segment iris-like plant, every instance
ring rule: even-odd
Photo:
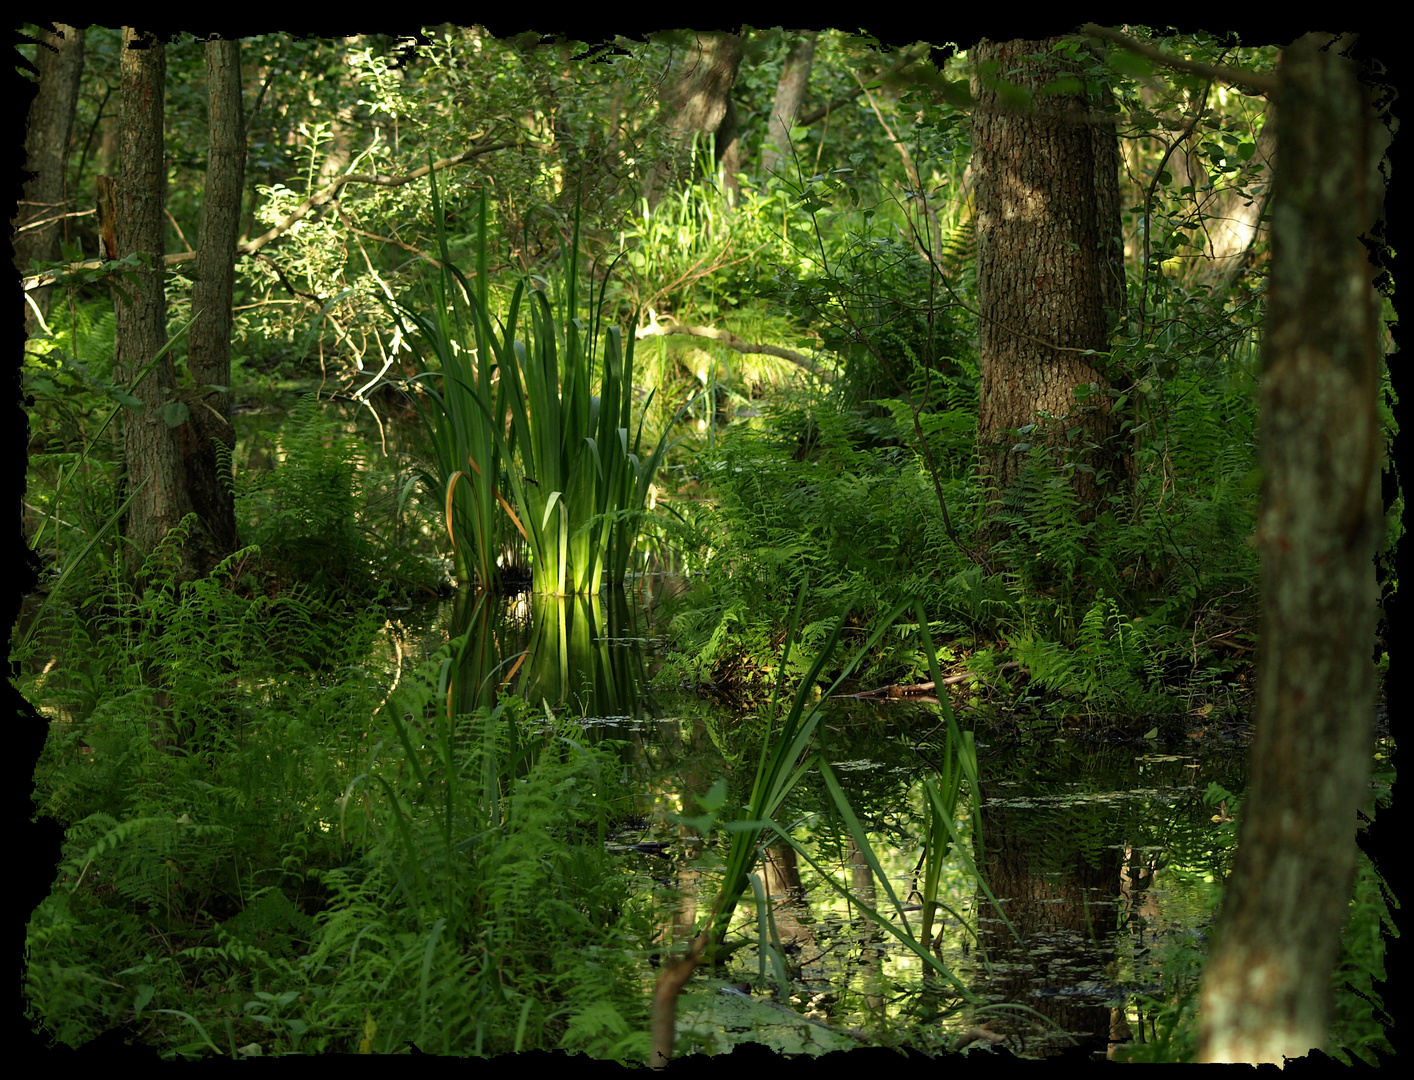
[[[662,969],[655,994],[653,1017],[653,1065],[664,1065],[673,1051],[676,996],[702,958],[712,959],[720,949],[735,909],[750,888],[766,903],[758,876],[752,872],[760,856],[763,835],[771,831],[797,851],[822,877],[868,917],[916,955],[934,974],[951,983],[962,1000],[974,1006],[982,1004],[929,947],[936,912],[944,906],[937,900],[943,863],[951,851],[959,852],[968,871],[997,910],[1001,910],[960,838],[954,820],[964,777],[972,800],[973,841],[979,855],[982,849],[977,758],[971,732],[961,733],[944,690],[938,697],[949,730],[945,761],[937,778],[923,781],[930,825],[925,841],[924,917],[921,935],[915,937],[904,908],[833,772],[821,754],[808,752],[822,713],[810,703],[818,678],[837,646],[849,612],[839,618],[795,694],[789,709],[776,728],[777,707],[792,644],[796,641],[809,580],[807,575],[799,590],[781,658],[778,681],[768,711],[773,723],[764,742],[745,816],[724,826],[732,835],[720,889],[710,916],[684,959]],[[866,903],[840,883],[774,818],[790,790],[811,770],[817,768],[857,848],[892,903],[896,919]],[[917,614],[923,646],[936,687],[944,686],[922,603],[909,598],[887,614],[823,696],[830,696],[871,652],[899,616],[912,607]],[[721,783],[703,801],[710,814],[690,823],[709,829],[726,793]],[[763,956],[770,955],[779,982],[784,983],[784,968],[763,931],[760,943]]]
[[[607,574],[610,584],[622,584],[654,475],[668,447],[666,437],[646,459],[642,453],[643,423],[631,424],[634,337],[611,325],[605,332],[603,354],[598,364],[593,349],[598,314],[592,315],[588,331],[577,317],[578,217],[565,268],[565,294],[559,314],[552,308],[544,278],[517,283],[503,323],[493,320],[488,297],[486,198],[480,198],[476,288],[472,289],[451,261],[434,175],[432,189],[441,267],[434,281],[430,314],[400,303],[394,311],[403,329],[440,363],[440,391],[431,370],[417,377],[435,404],[423,412],[435,464],[423,474],[427,483],[442,494],[459,577],[468,579],[473,571],[483,588],[497,584],[496,561],[513,526],[530,550],[533,591],[560,595],[598,592]],[[523,300],[530,311],[524,338],[517,336]],[[591,285],[590,309],[597,314]]]

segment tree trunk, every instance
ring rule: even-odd
[[[1357,811],[1368,795],[1373,736],[1375,592],[1373,560],[1381,522],[1378,488],[1382,441],[1377,413],[1379,310],[1372,284],[1375,272],[1358,237],[1369,237],[1381,206],[1383,133],[1346,52],[1354,39],[1308,34],[1287,49],[1280,65],[1281,165],[1273,185],[1272,268],[1260,383],[1262,507],[1257,536],[1262,552],[1261,652],[1248,792],[1238,848],[1204,977],[1199,1006],[1199,1055],[1204,1062],[1278,1062],[1325,1046],[1333,1007],[1331,977],[1348,911],[1356,858]]]
[[[792,162],[792,145],[790,134],[806,95],[819,31],[808,31],[795,37],[785,60],[778,82],[768,127],[768,140],[762,156],[762,173],[767,174],[790,169]]]
[[[1266,215],[1277,151],[1277,111],[1274,102],[1268,100],[1261,128],[1255,140],[1255,154],[1233,181],[1219,176],[1215,184],[1196,148],[1202,137],[1193,134],[1184,149],[1172,158],[1172,168],[1181,186],[1192,186],[1195,213],[1202,219],[1202,229],[1194,238],[1202,241],[1201,257],[1185,258],[1176,270],[1164,270],[1193,290],[1206,286],[1217,292],[1229,288],[1251,264],[1256,240],[1268,230]],[[1250,171],[1259,164],[1263,169],[1257,173]]]
[[[983,480],[1001,497],[1021,473],[1031,444],[1073,464],[1074,485],[1085,516],[1093,516],[1102,495],[1114,488],[1127,469],[1102,369],[1084,350],[1106,351],[1112,317],[1123,305],[1117,153],[1114,132],[1085,122],[1093,106],[1082,94],[1037,95],[1033,108],[1007,109],[994,78],[973,77],[973,169],[976,180],[980,362],[982,377],[978,438]],[[1035,92],[1067,71],[1064,60],[1050,49],[1059,38],[1046,41],[980,42],[971,53],[979,73],[994,67],[999,77]],[[1076,402],[1075,386],[1091,387],[1083,404]],[[1041,426],[1025,438],[1016,430],[1039,421]]]
[[[127,516],[128,566],[134,575],[168,530],[192,509],[186,495],[182,457],[176,425],[181,418],[171,395],[175,379],[170,353],[140,378],[166,341],[163,271],[165,172],[163,146],[165,47],[161,42],[124,27],[121,61],[121,128],[120,173],[116,187],[116,238],[120,258],[135,252],[145,256],[149,265],[136,275],[136,284],[123,284],[128,298],[117,302],[117,376],[142,403],[141,412],[124,414],[124,427],[127,491],[134,496]]]
[[[235,444],[230,409],[230,341],[235,264],[243,186],[245,146],[238,40],[222,40],[205,43],[208,102],[209,148],[205,190],[202,202],[192,308],[200,314],[189,332],[188,365],[196,387],[189,404],[189,416],[181,431],[184,442],[187,492],[206,529],[206,535],[196,543],[206,570],[236,549],[237,539],[230,456]]]
[[[719,130],[728,116],[730,96],[744,51],[745,36],[722,33],[709,33],[695,36],[681,73],[662,103],[662,112],[671,130],[673,145],[670,160],[657,163],[645,179],[644,191],[651,207],[655,206],[669,187],[692,175],[693,163],[681,163],[681,152],[694,135],[717,134],[716,160],[720,162],[735,132]]]
[[[53,32],[40,34],[35,66],[38,77],[38,93],[30,105],[25,141],[26,167],[32,175],[24,184],[23,200],[14,224],[16,230],[14,264],[21,274],[29,273],[30,260],[55,261],[59,256],[60,238],[65,235],[63,215],[68,209],[65,191],[67,160],[84,60],[84,30],[56,23]],[[30,292],[29,297],[46,317],[52,297],[52,286]],[[25,302],[26,334],[33,335],[40,324],[31,305]]]

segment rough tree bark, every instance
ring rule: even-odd
[[[1024,468],[1027,450],[1012,449],[1022,443],[1044,448],[1073,464],[1074,486],[1086,515],[1093,515],[1103,494],[1115,487],[1127,470],[1107,392],[1109,385],[1098,363],[1084,350],[1107,350],[1110,325],[1124,305],[1118,183],[1119,160],[1114,131],[1086,123],[1095,104],[1078,94],[1040,95],[1025,109],[1008,108],[996,82],[1001,79],[1035,92],[1069,71],[1050,41],[980,42],[973,50],[973,172],[976,182],[981,389],[978,440],[983,479],[1002,498]],[[1024,440],[1015,430],[1036,422],[1040,412],[1053,418]],[[1080,405],[1072,389],[1081,384],[1094,388]]]
[[[62,214],[66,211],[66,167],[84,59],[84,30],[56,23],[53,32],[40,33],[35,65],[38,78],[38,92],[30,106],[25,140],[26,168],[32,174],[24,185],[23,199],[15,222],[14,264],[21,274],[29,273],[30,260],[55,261],[59,256],[60,239],[64,234]],[[28,294],[43,315],[47,316],[53,288],[42,288]],[[39,326],[33,308],[25,302],[26,336],[34,334]]]
[[[1381,523],[1379,496],[1381,437],[1377,413],[1379,313],[1367,251],[1358,238],[1370,237],[1382,203],[1383,186],[1378,167],[1386,137],[1347,53],[1354,39],[1311,34],[1286,49],[1280,64],[1281,162],[1273,190],[1271,275],[1260,385],[1262,505],[1257,536],[1262,554],[1261,650],[1248,790],[1237,850],[1199,998],[1199,1055],[1204,1062],[1278,1062],[1325,1046],[1333,1007],[1331,977],[1348,911],[1356,859],[1357,813],[1369,795],[1375,679],[1371,655],[1375,630],[1374,556]]]
[[[136,283],[123,286],[129,299],[117,301],[117,356],[115,374],[143,404],[140,413],[124,412],[124,432],[127,490],[133,497],[128,513],[125,534],[130,543],[127,554],[128,568],[134,575],[168,530],[192,509],[184,481],[184,471],[171,394],[176,380],[169,353],[132,387],[166,342],[166,307],[163,277],[165,172],[163,150],[165,47],[162,42],[124,27],[121,61],[121,139],[119,176],[116,187],[116,238],[119,258],[135,252],[148,257],[149,266],[136,275]]]
[[[807,31],[796,36],[793,40],[780,75],[768,125],[768,139],[762,155],[762,171],[766,174],[790,169],[792,161],[791,129],[798,116],[807,91],[819,31]]]
[[[229,455],[235,444],[230,408],[230,343],[235,264],[244,175],[245,144],[239,41],[219,40],[205,43],[209,141],[206,183],[202,201],[192,307],[199,315],[188,335],[188,366],[196,388],[188,401],[189,417],[179,430],[185,462],[185,480],[190,501],[205,525],[205,536],[194,537],[203,569],[208,570],[237,547],[237,532]]]
[[[644,180],[644,195],[654,207],[669,188],[683,178],[682,151],[694,135],[716,134],[716,160],[720,162],[734,139],[735,116],[730,113],[731,129],[721,130],[729,117],[730,94],[736,78],[745,46],[745,36],[715,32],[695,36],[680,73],[662,101],[662,112],[670,128],[674,145],[674,154],[669,160],[656,165]]]

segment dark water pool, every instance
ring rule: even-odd
[[[1102,1058],[1114,1043],[1147,1036],[1143,994],[1160,990],[1161,964],[1202,943],[1234,840],[1225,804],[1204,802],[1210,784],[1240,793],[1246,760],[1240,734],[1194,723],[1170,733],[1180,744],[1150,740],[1108,741],[1013,717],[1001,728],[963,710],[958,719],[975,729],[979,760],[980,838],[971,831],[971,792],[957,808],[957,827],[986,887],[960,856],[947,863],[939,892],[946,909],[931,936],[944,977],[863,911],[870,907],[916,937],[921,930],[920,863],[927,821],[921,786],[943,756],[945,730],[935,705],[842,698],[825,701],[817,740],[863,828],[882,875],[872,870],[818,774],[804,776],[776,817],[801,850],[780,843],[756,868],[769,919],[749,892],[727,937],[736,950],[717,970],[700,969],[679,1000],[680,1051],[721,1052],[742,1041],[793,1053],[819,1053],[883,1039],[929,1051],[1000,1044],[1026,1056],[1045,1056],[1080,1045]],[[682,944],[713,901],[726,844],[705,843],[667,817],[693,811],[693,797],[725,777],[731,806],[745,803],[764,728],[756,709],[653,681],[658,659],[652,616],[665,583],[649,579],[612,598],[463,597],[437,608],[411,609],[396,623],[404,664],[465,633],[458,693],[467,707],[507,687],[576,720],[588,739],[613,738],[623,747],[624,765],[642,783],[642,813],[610,840],[660,914],[660,945]]]

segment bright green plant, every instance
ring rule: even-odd
[[[727,826],[732,835],[708,943],[709,951],[720,947],[734,910],[750,883],[751,870],[758,859],[761,836],[769,829],[798,850],[829,882],[834,880],[774,818],[787,794],[811,768],[818,768],[857,845],[892,900],[903,928],[861,903],[861,908],[950,982],[958,981],[910,930],[906,916],[841,788],[823,757],[807,752],[822,714],[809,704],[821,673],[833,653],[846,620],[838,619],[776,729],[776,705],[804,604],[808,582],[802,585],[786,638],[776,690],[767,712],[769,722],[744,818]],[[930,926],[936,903],[938,869],[950,845],[960,843],[952,819],[962,778],[965,774],[975,798],[977,780],[976,755],[969,736],[960,735],[945,696],[940,697],[950,728],[948,768],[932,792],[938,800],[928,843],[933,886],[925,924]],[[911,608],[921,612],[921,604],[905,600],[878,623],[865,645],[844,668],[824,696],[832,694],[874,648],[901,613]],[[937,680],[937,661],[925,623],[922,628],[925,647]],[[981,848],[980,822],[974,818],[974,840]]]
[[[768,724],[745,812],[735,821],[720,813],[727,795],[722,780],[698,800],[704,815],[678,820],[706,833],[719,823],[731,836],[717,898],[685,964],[719,957],[735,908],[750,889],[757,901],[757,931],[762,978],[769,961],[776,983],[785,991],[787,982],[785,964],[760,875],[754,872],[768,831],[796,850],[828,884],[918,958],[929,972],[950,984],[962,1002],[980,1012],[990,1010],[951,972],[931,946],[932,924],[942,904],[937,900],[942,864],[954,850],[997,911],[1003,910],[976,868],[983,853],[977,756],[971,733],[960,733],[945,693],[938,698],[948,727],[947,760],[940,776],[923,781],[929,822],[925,838],[924,931],[917,935],[855,812],[824,756],[809,749],[821,716],[818,706],[809,706],[818,679],[837,644],[846,619],[837,620],[782,719],[776,706],[809,587],[807,581],[799,592],[786,637],[775,693],[765,713]],[[788,794],[803,777],[817,768],[848,832],[893,906],[891,915],[862,900],[818,862],[809,849],[774,819]],[[871,651],[899,616],[911,607],[919,618],[920,637],[935,681],[941,681],[937,658],[921,603],[908,599],[881,619],[868,640],[823,696],[829,697]],[[971,797],[971,832],[975,855],[969,853],[954,820],[964,779]],[[1024,1006],[997,1006],[1034,1013]],[[680,986],[683,979],[679,974],[671,982]]]
[[[562,317],[557,318],[541,278],[526,298],[524,281],[514,288],[505,322],[496,331],[487,296],[486,202],[481,201],[477,288],[474,292],[450,261],[444,229],[439,223],[442,264],[431,316],[400,304],[397,317],[440,363],[441,389],[428,389],[435,407],[425,410],[435,462],[426,479],[445,495],[448,530],[456,549],[459,574],[474,570],[483,587],[495,583],[494,559],[509,521],[529,546],[535,592],[559,594],[597,592],[603,582],[622,583],[654,476],[668,445],[665,439],[645,458],[642,451],[643,421],[634,429],[631,419],[635,342],[614,325],[605,330],[603,358],[596,365],[594,318],[587,329],[577,318],[578,231],[567,255]],[[527,299],[531,320],[524,339],[516,337],[522,300]],[[456,494],[464,482],[469,498],[459,501]],[[435,377],[430,372],[415,381],[426,384]],[[508,485],[515,507],[499,485]],[[441,218],[433,180],[434,208]]]

